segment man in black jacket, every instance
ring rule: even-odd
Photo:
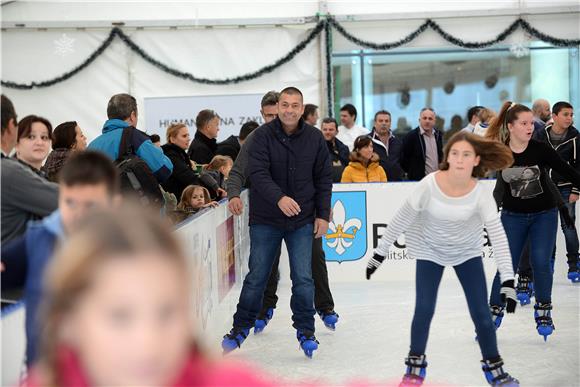
[[[332,177],[328,149],[319,130],[307,124],[301,118],[304,109],[302,93],[293,86],[281,91],[278,106],[278,118],[260,127],[254,132],[249,155],[248,170],[251,184],[250,201],[250,237],[252,246],[249,259],[249,271],[245,278],[234,319],[233,328],[224,338],[222,345],[224,351],[228,352],[240,346],[249,333],[261,308],[263,294],[277,252],[283,239],[288,247],[292,282],[293,282],[291,304],[293,325],[297,330],[297,338],[306,355],[310,357],[318,345],[314,333],[314,288],[311,269],[312,237],[319,238],[326,234],[330,212],[330,202],[332,187]]]
[[[217,144],[217,154],[220,155],[229,156],[235,162],[236,159],[240,151],[242,145],[249,134],[259,126],[258,122],[252,121],[248,121],[242,125],[238,136],[232,135],[222,142]]]
[[[573,106],[567,102],[562,101],[556,103],[552,108],[552,114],[553,124],[547,125],[544,129],[534,133],[535,139],[547,143],[554,148],[562,159],[580,172],[580,133],[573,125]],[[580,282],[580,274],[578,266],[579,254],[579,240],[576,225],[576,203],[579,199],[580,187],[576,187],[569,181],[552,169],[550,173],[551,178],[556,185],[569,211],[570,216],[573,221],[570,225],[561,217],[561,225],[565,240],[567,255],[567,260],[569,267],[568,278],[574,282]]]
[[[379,158],[379,162],[386,174],[388,181],[402,181],[404,172],[400,164],[400,159],[402,146],[402,142],[391,133],[391,113],[385,110],[380,110],[375,115],[373,129],[370,136],[373,141],[373,146],[374,152],[378,154]]]
[[[321,130],[328,147],[333,170],[333,182],[340,182],[342,174],[349,161],[349,155],[350,153],[348,147],[337,138],[336,137],[338,133],[338,123],[333,117],[328,117],[323,119],[321,127]]]
[[[199,164],[208,164],[216,154],[217,148],[217,141],[216,139],[218,135],[220,119],[216,112],[208,109],[204,109],[197,114],[196,121],[197,130],[188,152],[189,158]]]
[[[435,111],[427,107],[421,110],[419,121],[419,126],[410,132],[404,137],[401,158],[401,165],[407,174],[410,181],[419,181],[428,174],[437,170],[443,156],[442,145],[442,135],[440,131],[435,128]]]

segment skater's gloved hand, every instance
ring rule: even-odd
[[[375,253],[371,259],[369,261],[367,265],[366,272],[366,276],[367,280],[370,280],[371,275],[374,273],[381,264],[384,261],[385,257]]]
[[[500,292],[502,302],[506,303],[506,309],[507,313],[514,313],[516,308],[517,302],[516,293],[514,285],[514,280],[508,280],[504,282],[503,281]]]

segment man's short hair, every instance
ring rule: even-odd
[[[149,136],[152,143],[160,142],[160,140],[161,140],[159,135],[157,134],[153,134]]]
[[[315,113],[318,108],[318,106],[313,104],[305,104],[304,107],[304,112],[302,116],[303,119],[307,119],[308,117],[309,116]]]
[[[338,130],[338,124],[336,120],[332,117],[326,117],[322,120],[322,124],[326,124],[333,123],[335,126],[335,130]]]
[[[391,119],[391,113],[389,111],[385,110],[379,110],[379,111],[375,113],[374,120],[375,121],[376,121],[378,116],[381,115],[388,115]]]
[[[350,104],[346,104],[340,108],[341,113],[343,111],[344,111],[348,112],[349,116],[354,116],[355,120],[357,116],[357,110],[354,105]]]
[[[294,95],[300,95],[300,96],[303,101],[303,95],[301,91],[298,88],[291,86],[283,89],[280,93],[281,96],[281,94]]]
[[[555,103],[552,108],[552,113],[556,115],[558,115],[561,110],[566,108],[573,109],[573,107],[569,102],[563,101],[558,101],[560,102]]]
[[[119,178],[118,171],[111,160],[104,154],[97,151],[88,150],[80,152],[74,152],[67,160],[59,173],[59,182],[65,186],[92,185],[105,184],[110,195],[114,195],[119,192]]]
[[[3,94],[1,96],[1,133],[3,134],[8,127],[8,123],[12,118],[14,120],[14,124],[17,125],[17,118],[15,110],[13,105],[10,99]]]
[[[279,93],[276,91],[271,91],[267,92],[262,98],[261,103],[261,107],[268,106],[272,106],[277,104],[279,99]]]
[[[241,128],[239,134],[239,140],[245,140],[249,134],[259,127],[259,124],[255,121],[249,121],[245,123],[244,123]]]
[[[430,107],[425,107],[420,110],[420,114],[421,114],[425,111],[430,111],[434,114],[436,114],[434,109]]]
[[[128,94],[122,93],[111,96],[107,108],[107,115],[109,119],[116,119],[125,120],[129,118],[132,112],[138,113],[136,98]]]
[[[201,130],[206,127],[209,123],[209,122],[215,118],[219,118],[219,116],[214,110],[208,109],[204,109],[199,112],[196,118],[196,126],[197,130]]]
[[[468,122],[471,122],[472,118],[477,115],[479,114],[479,112],[485,107],[477,105],[479,106],[474,106],[469,109],[468,108],[467,115]]]

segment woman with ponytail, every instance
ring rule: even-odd
[[[513,165],[499,172],[494,193],[498,206],[502,208],[501,219],[508,239],[513,262],[513,267],[516,271],[522,251],[529,238],[530,248],[530,258],[535,280],[536,303],[534,307],[534,315],[538,333],[546,339],[555,329],[551,315],[552,306],[551,295],[553,278],[550,262],[556,240],[557,226],[557,210],[559,198],[552,186],[548,170],[552,168],[575,185],[580,185],[580,174],[561,159],[549,145],[531,139],[534,127],[532,111],[526,106],[508,101],[503,104],[499,114],[491,123],[486,134],[487,138],[499,141],[507,145],[511,149],[514,160]],[[496,327],[500,326],[505,305],[500,296],[500,278],[498,273],[494,279],[490,299],[490,307]]]

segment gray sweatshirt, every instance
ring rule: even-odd
[[[227,184],[226,188],[228,200],[240,196],[241,192],[246,186],[247,168],[249,161],[249,149],[253,140],[253,135],[255,131],[253,131],[247,136],[233,165],[227,180]]]
[[[58,205],[58,185],[45,180],[17,161],[6,157],[2,157],[1,164],[1,241],[4,243],[24,233],[28,221],[45,217],[57,209]]]

